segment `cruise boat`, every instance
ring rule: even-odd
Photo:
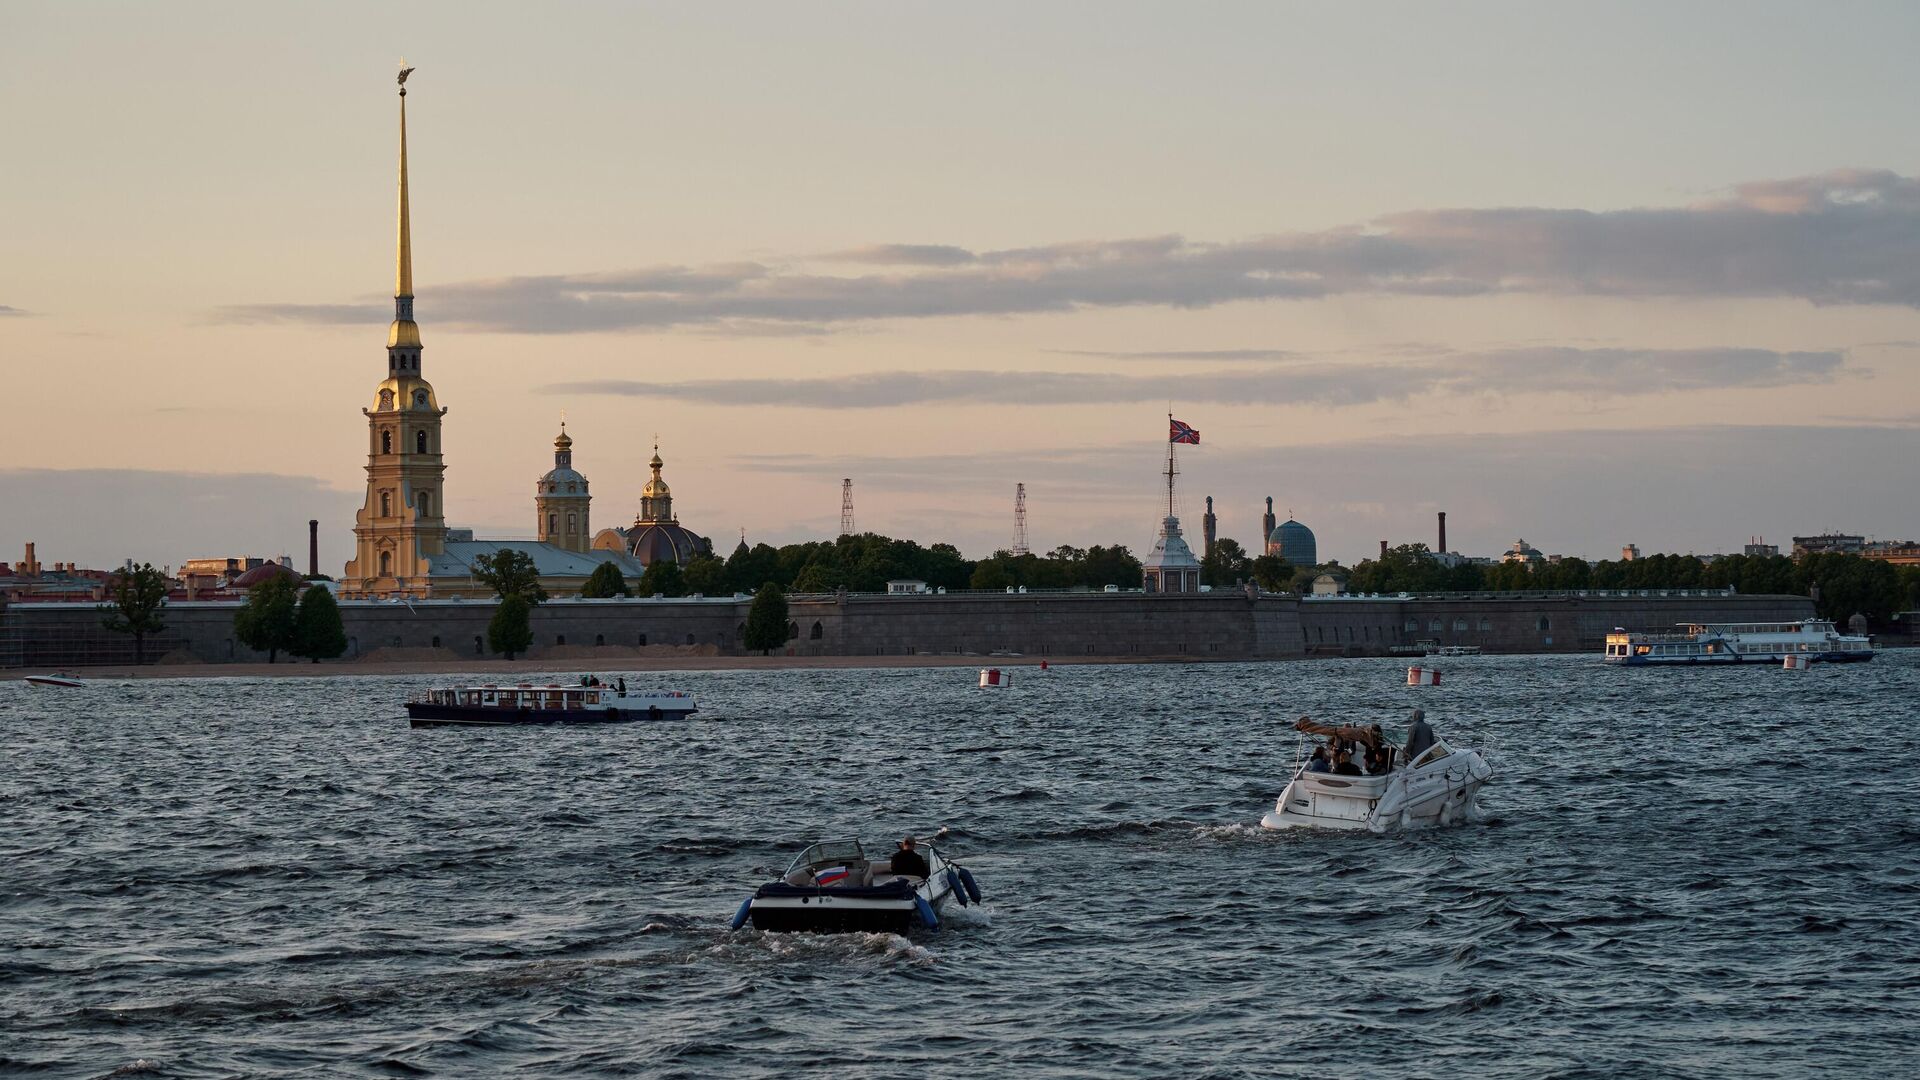
[[[1631,632],[1619,627],[1606,638],[1604,662],[1628,666],[1762,663],[1780,667],[1786,657],[1804,657],[1810,661],[1831,663],[1871,661],[1874,652],[1867,636],[1840,634],[1831,620],[1811,619],[1796,622],[1736,624],[1681,624],[1677,632]]]
[[[1383,832],[1389,829],[1454,825],[1479,819],[1477,793],[1493,776],[1492,766],[1478,749],[1456,747],[1436,735],[1434,743],[1412,761],[1379,775],[1349,775],[1307,771],[1304,750],[1297,758],[1291,780],[1260,824],[1274,830],[1303,827]],[[1317,726],[1303,719],[1296,729],[1312,734],[1334,735],[1354,742],[1369,739],[1365,728]]]
[[[891,857],[870,859],[858,839],[849,838],[817,842],[800,851],[781,878],[762,885],[741,904],[730,925],[737,931],[749,922],[761,931],[872,932],[906,934],[915,927],[938,930],[940,912],[950,900],[964,906],[981,901],[981,894],[971,872],[945,856],[929,843],[916,846],[931,871],[926,877],[895,874]]]
[[[409,698],[406,708],[412,727],[461,726],[564,725],[683,719],[698,711],[692,694],[672,691],[627,691],[623,680],[616,686],[595,681],[572,686],[520,684],[512,686],[487,685],[432,689]]]

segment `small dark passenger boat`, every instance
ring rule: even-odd
[[[765,931],[868,932],[907,934],[912,928],[939,929],[939,911],[953,898],[963,906],[980,901],[980,892],[970,871],[945,857],[930,843],[918,847],[929,871],[926,876],[894,873],[893,858],[869,859],[857,838],[818,842],[801,851],[781,878],[763,885],[741,905],[731,924],[736,931],[751,921],[755,929]]]
[[[525,683],[507,687],[492,685],[434,689],[416,695],[405,704],[412,727],[453,726],[568,725],[683,719],[698,711],[692,694],[669,691],[633,691],[597,683],[569,686],[554,684],[539,686]]]

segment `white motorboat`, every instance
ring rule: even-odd
[[[857,838],[816,842],[798,854],[782,877],[759,887],[739,908],[731,924],[736,931],[750,921],[756,929],[767,931],[865,932],[907,933],[915,926],[937,931],[940,911],[951,899],[963,906],[980,901],[980,892],[970,871],[945,857],[931,843],[917,846],[930,871],[926,876],[895,874],[891,858],[869,859]]]
[[[85,685],[82,681],[77,678],[61,675],[24,676],[23,681],[30,686],[38,688],[79,688]]]
[[[1348,775],[1306,771],[1305,762],[1298,762],[1292,779],[1260,824],[1267,828],[1317,827],[1335,829],[1367,829],[1379,833],[1388,829],[1457,824],[1477,818],[1476,792],[1492,777],[1492,766],[1477,749],[1457,749],[1437,737],[1434,744],[1409,764],[1382,775]]]

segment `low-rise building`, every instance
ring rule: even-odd
[[[1792,538],[1792,556],[1797,559],[1816,554],[1861,554],[1866,546],[1865,536],[1839,533],[1824,533],[1816,536],[1797,536]]]

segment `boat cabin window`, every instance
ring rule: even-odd
[[[858,840],[846,839],[815,843],[798,854],[790,866],[789,871],[799,869],[841,863],[863,862],[867,859]]]

